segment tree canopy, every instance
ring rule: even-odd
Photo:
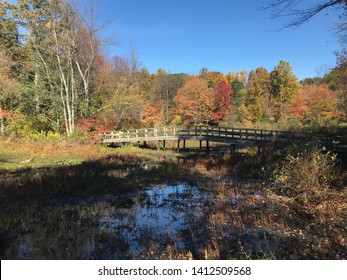
[[[347,67],[345,51],[336,53],[337,60],[336,67],[323,78],[309,78],[299,83],[289,62],[282,60],[272,69],[267,69],[261,66],[249,72],[242,70],[225,73],[202,68],[198,76],[181,73],[169,73],[159,68],[155,73],[151,73],[139,63],[135,49],[131,48],[126,56],[107,57],[101,50],[102,43],[97,34],[99,29],[93,17],[89,18],[82,14],[67,0],[20,0],[15,4],[10,4],[4,1],[0,3],[0,134],[22,137],[31,137],[53,133],[72,136],[77,133],[98,133],[104,131],[124,128],[175,125],[256,125],[264,123],[281,124],[295,121],[297,125],[311,125],[315,118],[320,126],[345,120],[347,115],[346,96]],[[273,1],[273,8],[285,4],[288,10],[294,1]],[[330,6],[337,5],[346,6],[346,1],[330,1]]]

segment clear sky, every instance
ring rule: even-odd
[[[324,12],[299,28],[276,31],[291,19],[271,19],[271,11],[260,9],[266,0],[234,0],[96,0],[95,5],[102,20],[112,20],[102,35],[106,37],[112,34],[117,41],[119,45],[107,47],[108,55],[126,55],[130,45],[136,49],[140,61],[152,74],[160,67],[171,73],[180,73],[197,74],[202,67],[206,67],[211,71],[220,71],[224,73],[231,71],[245,70],[249,71],[258,67],[262,66],[271,71],[280,60],[286,60],[292,65],[294,72],[299,79],[318,76],[317,71],[336,65],[333,52],[342,48],[331,30],[338,19],[338,11]],[[316,0],[307,0],[303,2],[315,4]]]

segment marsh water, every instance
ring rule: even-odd
[[[7,220],[3,220],[2,224],[10,234],[2,237],[2,243],[1,254],[3,259],[131,259],[168,258],[175,257],[182,252],[189,252],[190,248],[189,233],[193,228],[198,226],[198,222],[203,212],[203,207],[208,204],[210,197],[208,193],[186,183],[177,184],[153,185],[136,192],[119,196],[107,195],[84,199],[59,202],[42,202],[22,208],[18,213],[11,212],[6,214]]]

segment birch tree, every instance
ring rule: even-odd
[[[60,113],[63,117],[66,133],[71,135],[75,128],[75,120],[77,113],[83,111],[77,107],[83,96],[87,107],[88,107],[90,95],[90,82],[93,69],[93,65],[98,52],[98,41],[95,36],[96,31],[93,27],[93,24],[86,26],[81,20],[77,12],[69,3],[62,0],[19,0],[16,7],[15,16],[20,20],[21,24],[27,31],[25,43],[26,47],[30,50],[35,62],[35,77],[42,78],[49,89],[51,100],[60,100]]]

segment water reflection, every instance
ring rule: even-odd
[[[42,205],[35,205],[17,212],[10,210],[1,214],[1,223],[0,236],[4,245],[0,253],[2,259],[131,259],[170,258],[171,252],[188,251],[187,239],[184,233],[191,227],[193,227],[208,197],[206,193],[201,192],[198,188],[183,183],[175,185],[156,185],[133,194],[119,197],[113,196],[107,196],[78,201],[73,201],[63,204],[59,203]]]

